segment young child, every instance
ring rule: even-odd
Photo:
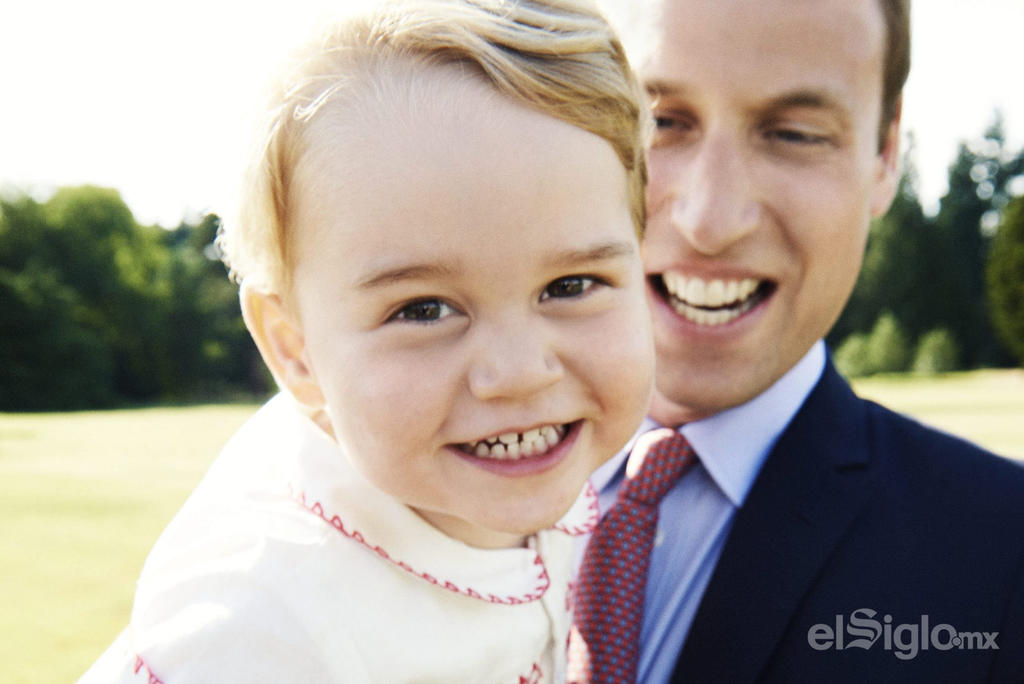
[[[130,626],[81,681],[92,682],[550,682],[563,678],[572,538],[596,522],[596,503],[586,478],[628,440],[645,414],[654,361],[637,240],[643,221],[644,176],[641,97],[618,43],[591,5],[581,0],[412,0],[377,6],[340,23],[301,61],[280,91],[237,223],[223,236],[224,250],[240,284],[245,321],[282,391],[241,428],[152,550],[139,581]]]

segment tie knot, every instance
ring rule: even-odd
[[[660,428],[641,435],[634,446],[628,459],[626,479],[623,483],[620,496],[647,505],[657,505],[665,495],[693,462],[695,458],[694,452],[685,438],[676,431],[665,428]]]

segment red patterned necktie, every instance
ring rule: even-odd
[[[636,679],[647,572],[657,525],[658,507],[661,500],[695,460],[694,452],[684,437],[673,430],[662,428],[641,435],[630,455],[626,474],[615,503],[601,520],[587,546],[577,579],[574,612],[574,630],[570,639],[569,662],[569,682],[584,684],[633,684]]]

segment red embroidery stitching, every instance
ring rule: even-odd
[[[591,533],[598,523],[600,519],[600,512],[597,493],[589,479],[586,484],[585,495],[588,499],[588,515],[587,520],[580,525],[572,526],[566,525],[560,522],[553,526],[553,528],[571,536],[578,536]]]
[[[519,684],[538,684],[541,682],[543,675],[541,668],[537,663],[534,663],[529,674],[528,675],[519,677]]]
[[[156,675],[145,662],[140,655],[136,654],[133,670],[133,673],[137,675],[144,667],[147,678],[147,684],[164,684],[163,680]]]
[[[338,515],[328,517],[321,502],[308,503],[304,492],[296,490],[289,484],[289,490],[293,499],[305,508],[329,524],[344,536],[357,542],[386,561],[436,586],[462,595],[496,604],[511,605],[519,605],[540,599],[546,592],[550,585],[550,579],[539,554],[535,556],[534,563],[538,568],[537,586],[533,592],[520,596],[510,596],[502,597],[491,594],[484,596],[469,587],[462,587],[448,580],[440,581],[428,573],[416,570],[406,563],[392,558],[380,545],[371,545],[358,530],[348,530]],[[594,500],[596,508],[596,495]]]

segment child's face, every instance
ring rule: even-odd
[[[348,126],[319,125],[300,173],[293,302],[304,342],[304,360],[338,442],[364,476],[450,535],[476,546],[506,546],[557,521],[572,504],[589,474],[627,442],[646,412],[654,360],[637,245],[627,200],[625,172],[609,144],[595,135],[519,106],[478,84],[439,74],[412,107],[404,101],[378,105],[374,116],[360,118],[357,143]]]

